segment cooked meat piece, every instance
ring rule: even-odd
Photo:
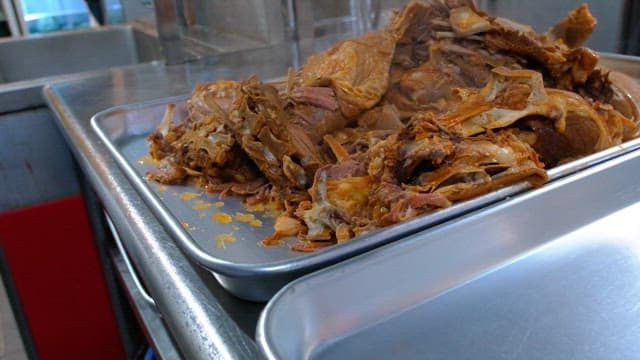
[[[405,128],[400,118],[400,115],[397,109],[394,105],[383,105],[374,108],[361,115],[358,119],[358,125],[359,127],[371,130],[387,130],[400,131]]]
[[[394,134],[397,134],[398,130],[371,130],[362,126],[357,128],[347,128],[333,133],[329,136],[325,137],[325,145],[329,145],[328,146],[338,162],[343,162],[337,155],[334,146],[328,142],[329,138],[335,143],[339,144],[341,149],[348,154],[349,159],[365,164],[369,162],[367,151],[381,141]]]
[[[268,245],[272,245],[279,244],[282,238],[290,236],[299,236],[299,234],[305,233],[307,229],[302,223],[301,221],[288,212],[284,212],[276,218],[274,226],[274,234],[262,240],[261,244]]]
[[[379,201],[374,209],[379,209],[376,219],[375,226],[382,227],[405,221],[427,212],[440,208],[445,208],[451,206],[451,202],[443,195],[439,193],[423,193],[406,190],[399,186],[387,183],[384,183],[374,189],[374,199]]]
[[[460,36],[467,36],[488,31],[491,27],[491,24],[486,17],[480,15],[477,10],[474,10],[468,6],[461,6],[450,9],[450,22],[455,33]]]
[[[197,84],[194,88],[191,98],[187,102],[187,107],[192,121],[198,122],[210,117],[216,117],[218,109],[222,111],[227,114],[231,109],[235,101],[238,97],[240,88],[238,82],[227,80],[217,80],[219,81],[203,84]]]
[[[300,88],[294,88],[291,92],[310,92],[304,88],[323,86],[330,87],[334,91],[337,102],[343,115],[348,118],[354,118],[364,111],[373,107],[382,97],[388,86],[389,70],[395,46],[395,41],[389,32],[383,30],[376,32],[370,32],[358,37],[342,41],[322,53],[309,57],[299,73]]]
[[[617,144],[622,138],[614,138],[610,133],[605,120],[594,108],[589,102],[576,93],[555,89],[548,89],[548,93],[555,103],[561,107],[564,113],[561,121],[555,124],[556,129],[567,137],[577,151],[582,154],[598,151]]]
[[[188,117],[178,125],[174,125],[173,120],[175,108],[172,104],[168,107],[163,120],[157,131],[151,134],[147,139],[153,149],[151,153],[153,157],[159,159],[171,153],[174,161],[182,166],[199,171],[210,166],[223,166],[229,159],[235,141],[224,123],[231,104],[239,94],[239,86],[237,82],[222,80],[216,82],[197,86],[187,103]]]
[[[633,119],[637,119],[637,117],[627,117],[613,105],[597,102],[593,105],[606,124],[609,133],[611,145],[610,146],[616,145],[632,139],[638,135],[639,127],[637,123]]]
[[[633,137],[637,128],[636,124],[609,105],[605,105],[598,102],[591,104],[585,99],[574,93],[553,89],[548,89],[549,97],[564,110],[563,120],[555,125],[546,118],[535,116],[523,119],[517,127],[535,132],[535,140],[531,145],[540,155],[541,159],[548,167],[552,167],[560,163],[604,149],[621,143]]]
[[[187,104],[189,115],[189,120],[184,133],[174,144],[179,150],[177,160],[191,168],[205,168],[209,166],[224,166],[232,154],[231,150],[235,142],[231,133],[225,125],[226,119],[233,103],[240,95],[240,84],[234,81],[221,80],[212,83],[197,85]]]
[[[508,52],[531,59],[548,66],[552,66],[560,64],[566,61],[560,49],[556,47],[553,43],[545,43],[543,39],[529,26],[523,25],[504,18],[495,18],[492,22],[492,28],[484,34],[484,43],[491,49]]]
[[[350,154],[340,142],[335,138],[331,135],[325,135],[324,140],[327,146],[330,148],[338,163],[346,162],[350,160]]]
[[[369,163],[368,170],[369,176],[373,181],[369,195],[369,208],[371,212],[370,218],[373,222],[362,228],[369,230],[403,221],[438,208],[448,207],[451,203],[442,194],[428,193],[420,193],[403,188],[397,169],[397,164],[401,163],[403,140],[397,135],[392,135],[372,146],[368,152]]]
[[[563,118],[565,123],[559,122],[556,126],[557,130],[565,134],[576,149],[580,150],[581,155],[601,150],[619,144],[624,140],[629,140],[639,126],[610,106],[599,103],[592,104],[578,94],[567,91],[555,89],[548,89],[548,94],[556,104],[562,108],[564,113]],[[589,129],[591,134],[587,137],[585,129],[568,130],[569,121],[573,121],[572,127]],[[586,145],[584,138],[597,139]]]
[[[422,133],[419,138],[402,144],[399,155],[401,160],[398,172],[399,179],[405,182],[411,182],[416,173],[420,174],[426,171],[431,171],[441,166],[446,159],[453,154],[456,148],[456,139],[439,133],[431,133],[426,136]]]
[[[537,153],[527,144],[522,141],[509,130],[503,130],[495,134],[491,133],[483,135],[464,139],[457,143],[453,152],[444,162],[443,166],[431,171],[427,171],[417,176],[414,183],[405,186],[406,190],[425,193],[430,193],[434,192],[445,196],[450,201],[464,200],[525,179],[535,186],[539,186],[547,180],[547,175],[544,169],[544,164],[539,161]]]
[[[279,98],[277,90],[271,86],[261,83],[256,77],[252,77],[242,83],[241,88],[241,95],[236,103],[227,123],[241,147],[254,162],[271,183],[278,187],[285,188],[292,186],[303,189],[307,187],[316,169],[324,164],[324,160],[317,146],[311,139],[308,132],[298,125],[290,121],[290,116],[285,110],[284,102]]]
[[[456,67],[449,64],[443,64],[439,67],[435,67],[428,63],[424,64],[403,74],[398,81],[391,86],[385,98],[385,102],[394,105],[400,112],[401,118],[406,119],[410,117],[413,113],[420,111],[430,111],[436,113],[440,113],[447,110],[451,99],[453,95],[453,88],[462,82]]]
[[[153,169],[146,172],[144,177],[148,180],[152,180],[157,181],[163,184],[178,184],[182,183],[187,176],[187,171],[182,167],[177,164],[169,157],[166,157],[159,161],[158,165]]]
[[[320,144],[324,135],[343,129],[351,122],[344,117],[340,111],[333,111],[311,105],[301,104],[296,104],[286,110],[290,113],[290,121],[304,130],[308,135],[314,144]]]
[[[176,109],[175,104],[169,104],[166,108],[162,119],[157,129],[149,134],[147,137],[147,142],[149,146],[149,153],[152,158],[156,160],[159,160],[172,155],[175,151],[175,147],[173,143],[176,139],[182,136],[184,132],[183,123],[176,125],[173,121]]]
[[[302,241],[304,242],[297,243],[290,246],[291,250],[299,252],[314,252],[330,246],[335,243],[328,241]]]
[[[368,218],[368,200],[370,181],[363,164],[353,161],[345,161],[345,162],[320,168],[316,173],[313,185],[309,190],[312,201],[311,205],[302,205],[303,209],[299,209],[299,213],[307,226],[308,230],[306,238],[310,240],[330,240],[340,224],[353,224],[356,218]]]
[[[206,181],[203,185],[208,192],[225,194],[230,193],[241,195],[252,195],[256,194],[261,186],[267,183],[251,160],[237,144],[231,149],[230,160],[224,167],[208,167],[203,172],[203,176]]]
[[[439,31],[451,31],[451,26],[449,22],[449,10],[447,6],[438,1],[412,1],[399,11],[395,12],[388,27],[396,42],[396,46],[393,58],[393,63],[405,69],[415,67],[429,59],[429,49],[432,41],[435,37],[435,33]]]
[[[339,109],[339,105],[336,97],[335,92],[332,88],[317,86],[302,86],[292,89],[290,98],[300,104],[309,104],[319,108],[333,111]]]
[[[569,14],[559,22],[547,31],[546,35],[553,41],[562,40],[567,47],[571,48],[575,48],[580,46],[588,39],[595,29],[597,22],[595,18],[590,13],[587,4],[581,4],[575,9],[569,12]]]
[[[484,43],[490,49],[503,52],[511,53],[532,61],[532,66],[542,66],[549,76],[548,81],[552,86],[570,90],[577,86],[584,84],[597,63],[597,55],[589,49],[578,47],[568,47],[563,38],[554,36],[561,33],[559,24],[558,32],[551,36],[546,36],[535,33],[532,28],[501,18],[496,18],[492,23],[492,29],[484,34]],[[591,21],[595,24],[595,20],[588,11],[588,7],[582,5],[574,12],[580,16],[580,21],[585,23]],[[580,41],[574,33],[572,41],[577,45]]]
[[[561,64],[549,68],[551,76],[553,80],[552,87],[556,87],[561,89],[573,91],[586,83],[590,75],[595,69],[598,62],[598,57],[596,53],[590,49],[581,47],[569,51],[565,54],[567,61]]]
[[[457,88],[481,88],[486,85],[491,76],[491,69],[502,66],[516,69],[520,67],[516,60],[496,54],[491,54],[479,47],[464,47],[458,43],[448,40],[434,42],[431,48],[431,56],[429,61],[416,68],[407,71],[400,77],[398,81],[392,84],[385,98],[386,102],[393,104],[399,109],[402,117],[407,118],[417,111],[429,111],[437,114],[452,110],[456,106],[458,101],[455,94]]]
[[[490,77],[492,69],[501,66],[512,68],[518,68],[520,67],[512,57],[506,57],[499,54],[492,54],[478,46],[474,46],[466,45],[462,42],[455,42],[447,40],[436,42],[432,48],[430,63],[433,69],[443,66],[454,66],[459,77],[458,81],[451,86],[479,88],[485,86]]]
[[[611,103],[615,97],[624,98],[624,96],[620,91],[616,92],[609,77],[610,75],[609,71],[597,67],[589,76],[585,84],[577,89],[577,92],[580,93],[583,97],[606,103]],[[630,112],[625,115],[631,117],[633,116]]]
[[[621,124],[624,128],[622,140],[628,140],[636,136],[639,129],[636,123],[640,117],[639,109],[640,99],[640,86],[636,80],[628,76],[618,72],[612,72],[602,69],[596,69],[590,76],[585,86],[579,89],[579,94],[588,99],[599,107],[604,104],[608,104],[626,119]]]
[[[414,121],[417,130],[421,130],[419,124],[429,117],[429,124],[433,122],[450,131],[459,133],[465,137],[481,133],[487,130],[506,127],[527,116],[536,115],[543,115],[552,120],[561,120],[564,114],[561,106],[547,96],[540,73],[529,70],[511,70],[504,68],[497,68],[493,70],[491,79],[485,87],[477,91],[469,89],[458,94],[460,105],[452,111],[436,116],[429,113],[416,115]]]

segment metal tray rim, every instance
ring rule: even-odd
[[[91,125],[127,177],[155,215],[160,219],[162,224],[184,251],[200,264],[211,271],[224,275],[236,277],[274,276],[314,270],[364,252],[434,226],[448,220],[459,217],[469,212],[523,193],[532,193],[548,187],[551,182],[602,162],[627,153],[640,147],[640,137],[619,145],[609,148],[548,170],[549,181],[540,188],[525,192],[532,187],[525,181],[505,187],[481,196],[455,204],[451,207],[422,215],[404,222],[381,229],[341,244],[337,244],[325,249],[292,259],[287,259],[259,264],[242,263],[229,261],[212,256],[198,246],[185,231],[171,212],[153,192],[143,179],[139,177],[131,166],[110,141],[99,125],[101,119],[113,113],[130,111],[152,106],[187,100],[189,94],[174,96],[112,107],[96,113],[90,120]]]

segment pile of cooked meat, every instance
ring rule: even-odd
[[[536,33],[531,27],[486,14],[468,0],[414,1],[395,12],[388,27],[340,42],[323,52],[310,57],[299,70],[290,70],[286,82],[264,83],[254,76],[242,81],[222,80],[196,86],[187,104],[188,116],[175,124],[173,106],[169,106],[159,128],[148,136],[151,157],[159,161],[156,168],[147,173],[148,179],[172,185],[192,179],[209,192],[242,196],[248,204],[271,202],[279,205],[283,213],[276,219],[274,233],[262,242],[266,244],[278,243],[282,237],[297,236],[300,241],[292,249],[309,252],[458,202],[524,180],[537,187],[548,179],[545,169],[617,144],[637,135],[636,117],[622,92],[610,81],[608,72],[598,67],[598,55],[582,45],[597,25],[586,5],[581,5],[545,33]]]

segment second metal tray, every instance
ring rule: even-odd
[[[273,297],[264,310],[258,324],[256,339],[267,359],[637,359],[640,352],[640,226],[638,222],[640,215],[640,150],[557,181],[544,187],[440,225],[292,282]]]
[[[260,240],[272,232],[273,219],[245,209],[238,197],[219,199],[217,194],[209,194],[193,186],[166,186],[146,181],[143,177],[144,173],[154,165],[148,161],[146,136],[158,126],[168,103],[176,104],[176,117],[184,116],[187,96],[182,96],[111,108],[97,114],[91,119],[92,125],[106,145],[122,169],[154,213],[185,252],[201,265],[210,270],[226,289],[241,298],[257,301],[266,301],[278,290],[288,282],[304,274],[335,263],[482,207],[514,195],[530,188],[527,183],[519,183],[455,205],[449,208],[415,218],[313,253],[301,253],[290,251],[287,245],[267,247],[258,245]],[[552,181],[640,147],[640,138],[552,169],[547,173]],[[617,59],[613,57],[608,66],[614,69]],[[624,64],[638,59],[623,57]],[[211,218],[215,216],[223,223]]]

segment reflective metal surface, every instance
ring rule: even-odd
[[[40,203],[79,192],[79,186],[76,178],[77,174],[73,170],[73,160],[71,154],[54,122],[53,116],[47,108],[41,105],[37,108],[9,113],[0,114],[0,190],[0,212]],[[0,92],[0,102],[4,98]]]
[[[144,287],[138,276],[136,271],[130,261],[118,232],[108,214],[105,214],[105,218],[109,229],[111,232],[123,265],[130,278],[130,283],[135,287],[135,291],[151,308],[155,310],[156,306],[155,302]]]
[[[147,207],[121,171],[89,123],[91,116],[100,111],[115,106],[190,92],[195,83],[220,78],[240,78],[256,73],[263,78],[272,78],[285,72],[290,63],[289,47],[263,49],[252,52],[214,57],[202,63],[168,67],[157,64],[148,64],[125,68],[111,69],[96,73],[94,77],[68,81],[47,86],[44,91],[47,102],[56,114],[60,128],[71,146],[78,163],[102,201],[120,234],[126,249],[151,295],[155,300],[171,334],[184,357],[190,359],[235,358],[256,359],[259,354],[250,336],[261,306],[235,299],[226,293],[214,279],[188,260]]]
[[[0,40],[0,78],[6,83],[28,80],[59,75],[90,71],[104,68],[130,65],[160,59],[159,45],[156,39],[129,26],[115,26],[106,28],[68,31],[51,34],[4,40]]]
[[[168,67],[156,63],[98,71],[88,78],[67,77],[65,81],[47,86],[44,91],[48,103],[56,114],[59,126],[71,146],[80,166],[111,216],[126,249],[151,295],[156,301],[170,334],[182,355],[189,359],[232,358],[256,358],[260,356],[251,337],[261,305],[240,300],[228,294],[210,274],[190,261],[150,210],[118,166],[105,145],[90,126],[90,118],[98,112],[116,106],[189,93],[196,83],[222,78],[239,79],[254,73],[265,79],[281,76],[292,63],[291,43],[252,51],[217,56],[202,62]],[[361,303],[376,303],[372,297]],[[573,218],[564,217],[569,224]],[[377,283],[370,286],[380,288]]]
[[[445,224],[298,280],[287,286],[270,301],[261,317],[256,336],[263,352],[271,359],[517,359],[561,358],[566,359],[635,359],[640,351],[640,308],[637,303],[640,293],[640,231],[637,220],[640,216],[640,152],[637,151],[557,181],[546,186]]]
[[[182,1],[166,0],[154,0],[154,6],[157,31],[159,35],[159,39],[162,45],[162,49],[164,56],[167,65],[172,65],[184,62],[184,56],[182,50],[182,44],[181,40],[182,36],[181,25],[178,21],[178,4]]]

